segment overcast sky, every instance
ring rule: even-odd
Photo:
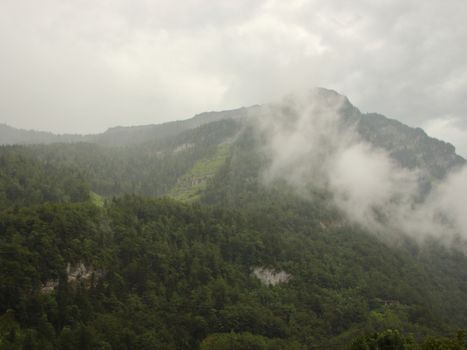
[[[414,126],[422,126],[429,134],[452,142],[461,154],[467,156],[467,0],[391,0],[317,1],[295,0],[195,0],[173,1],[107,0],[0,0],[0,121],[14,126],[59,132],[90,133],[100,132],[111,126],[146,124],[186,118],[203,111],[226,109],[273,101],[291,92],[320,86],[334,89],[345,95],[364,112],[376,111]]]

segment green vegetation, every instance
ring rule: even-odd
[[[320,229],[314,207],[307,206],[302,214],[291,212],[288,204],[244,210],[233,210],[181,204],[170,200],[146,200],[134,196],[108,202],[101,210],[92,204],[48,204],[3,212],[1,221],[0,262],[0,313],[5,324],[3,334],[9,334],[18,345],[29,341],[39,348],[72,348],[95,349],[106,346],[116,349],[147,348],[182,349],[205,348],[220,343],[250,343],[273,348],[344,348],[362,333],[380,332],[391,327],[420,338],[427,334],[453,334],[457,328],[466,324],[466,300],[461,296],[466,281],[455,277],[455,271],[446,270],[446,261],[455,266],[466,266],[467,257],[450,253],[437,246],[428,251],[413,253],[406,249],[384,247],[377,239],[355,229]],[[292,274],[290,282],[272,287],[265,286],[251,274],[253,266],[268,266]],[[82,264],[92,273],[77,279],[70,278],[70,270]],[[245,334],[236,336],[218,335],[231,332]]]
[[[419,343],[416,342],[412,336],[405,337],[398,332],[399,331],[389,329],[383,332],[376,333],[358,338],[350,345],[350,350],[373,349],[383,349],[406,350],[461,350],[466,349],[465,334],[463,331],[459,331],[456,336],[448,337],[427,337]]]
[[[105,201],[105,199],[101,196],[93,192],[90,192],[90,199],[93,204],[100,208],[104,207]]]
[[[204,191],[207,187],[208,181],[216,175],[218,171],[224,164],[229,155],[230,144],[220,144],[213,155],[205,159],[202,159],[196,162],[193,167],[184,175],[179,178],[176,185],[168,194],[169,197],[185,202],[192,202],[200,199]]]
[[[237,122],[226,120],[179,133],[173,138],[120,148],[108,148],[94,144],[59,144],[43,146],[0,147],[0,349],[201,349],[409,349],[414,350],[465,349],[464,333],[457,331],[467,328],[467,256],[433,241],[420,246],[402,237],[397,244],[385,244],[375,235],[345,221],[332,205],[327,193],[317,193],[314,201],[302,201],[281,182],[266,188],[261,183],[261,172],[267,161],[258,150],[258,141],[248,129],[242,130]],[[265,285],[251,273],[256,266],[289,273],[290,280],[273,286]],[[177,199],[162,197],[168,194]]]
[[[2,168],[0,175],[0,205],[6,206],[14,203],[26,205],[48,201],[54,202],[81,201],[91,191],[103,197],[111,197],[128,193],[149,196],[159,196],[167,194],[176,184],[178,179],[192,169],[196,163],[202,164],[207,161],[215,172],[217,157],[225,157],[225,146],[218,146],[238,131],[238,124],[232,121],[220,121],[181,133],[174,138],[158,140],[143,144],[114,148],[85,143],[40,145],[36,146],[0,146],[0,164]],[[193,147],[183,148],[185,144]]]
[[[40,161],[28,152],[26,148],[18,146],[9,146],[0,148],[0,208],[5,208],[14,205],[20,206],[43,203],[44,202],[74,202],[87,200],[89,196],[89,186],[85,181],[80,170],[60,163],[52,163],[45,161]]]

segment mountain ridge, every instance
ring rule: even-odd
[[[124,146],[132,144],[143,143],[149,141],[153,138],[164,138],[173,136],[181,132],[198,127],[211,122],[231,118],[238,118],[246,116],[248,110],[257,108],[257,106],[241,107],[236,109],[220,111],[213,111],[200,113],[188,119],[182,120],[170,121],[158,124],[154,124],[127,126],[117,126],[111,127],[101,133],[91,134],[59,134],[47,131],[39,131],[16,128],[3,123],[0,124],[0,145],[29,144],[75,143],[78,142],[85,142],[94,143],[111,146]]]
[[[95,143],[108,146],[124,146],[148,142],[155,139],[159,140],[177,135],[184,131],[192,129],[211,122],[226,119],[236,119],[256,114],[262,108],[261,104],[228,110],[203,112],[195,115],[191,118],[155,124],[110,127],[105,132],[94,134],[58,134],[46,131],[27,130],[13,127],[6,124],[0,124],[0,145],[29,144],[72,143],[81,142]],[[453,144],[428,135],[422,128],[409,126],[401,122],[378,113],[363,113],[351,103],[347,96],[342,95],[333,90],[322,88],[314,88],[309,91],[317,91],[324,96],[343,99],[343,108],[347,114],[351,113],[357,115],[361,121],[358,126],[359,130],[367,141],[372,142],[381,135],[379,127],[384,126],[402,131],[411,136],[417,136],[417,130],[422,131],[420,135],[444,149],[444,154],[450,154],[452,164],[460,164],[466,161],[461,155],[452,156],[456,150]],[[377,145],[392,152],[389,148],[396,146],[396,142]],[[376,137],[369,134],[370,131],[376,133]],[[403,142],[410,141],[407,136]],[[374,124],[371,128],[368,124]],[[403,156],[399,156],[401,161]]]

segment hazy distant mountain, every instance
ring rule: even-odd
[[[44,144],[66,142],[77,142],[81,141],[83,137],[79,135],[59,135],[48,132],[39,131],[31,130],[26,130],[14,128],[5,124],[0,124],[0,144],[6,145],[10,144]]]
[[[172,137],[186,130],[192,129],[208,123],[220,120],[234,118],[240,118],[246,116],[249,111],[253,110],[258,107],[250,107],[218,112],[205,112],[186,120],[169,122],[155,125],[134,126],[124,127],[120,126],[111,128],[103,133],[86,135],[60,135],[49,132],[17,129],[4,124],[0,124],[0,144],[6,145],[19,144],[40,144],[63,143],[87,142],[110,146],[122,146],[162,140],[166,138]]]

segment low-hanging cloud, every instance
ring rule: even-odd
[[[420,242],[429,237],[442,238],[444,242],[452,242],[459,239],[467,240],[467,219],[465,215],[464,202],[467,195],[467,167],[447,175],[442,182],[435,184],[430,192],[422,195],[422,180],[429,176],[424,169],[405,169],[384,150],[377,148],[361,138],[357,131],[358,114],[352,115],[352,107],[344,96],[318,89],[301,96],[293,96],[286,98],[281,104],[265,106],[260,114],[254,118],[255,126],[264,145],[264,151],[269,160],[269,164],[263,174],[263,178],[268,185],[277,180],[283,180],[306,199],[313,199],[315,191],[324,191],[330,195],[332,202],[351,222],[361,225],[369,230],[388,235],[406,234]]]

